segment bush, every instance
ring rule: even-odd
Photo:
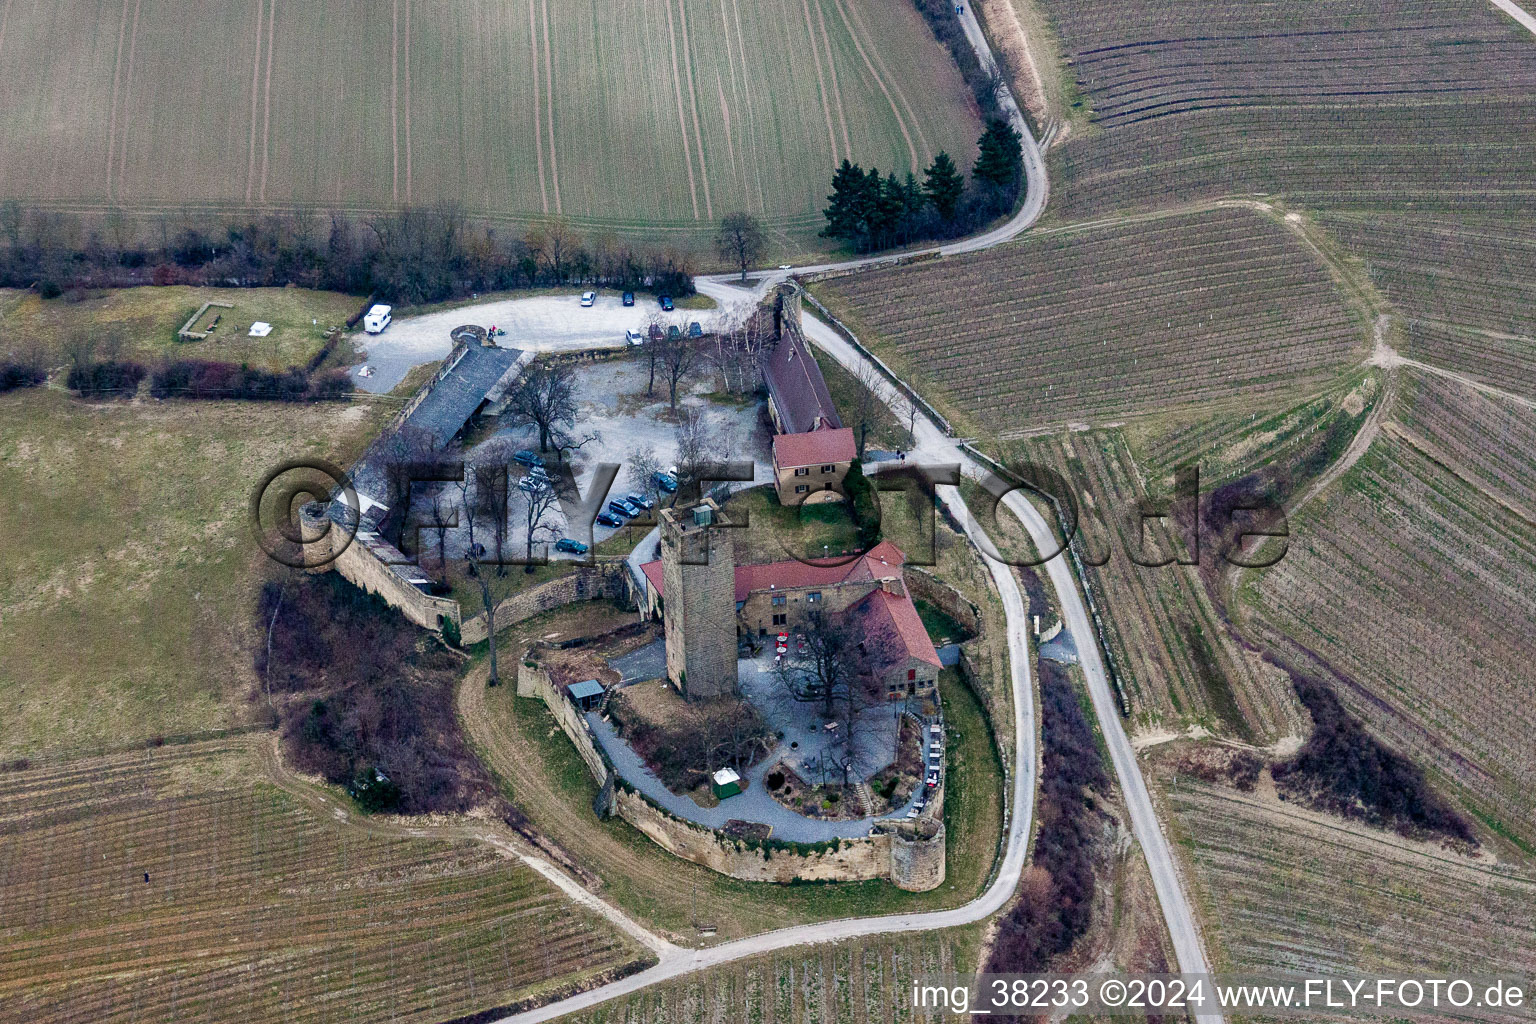
[[[859,549],[868,550],[880,542],[882,534],[879,509],[872,486],[863,473],[859,463],[854,461],[844,479],[844,488],[849,501],[858,534]]]
[[[135,395],[147,371],[141,364],[123,361],[76,364],[71,369],[66,382],[69,388],[88,398],[130,398]]]
[[[178,360],[167,363],[154,373],[150,392],[157,398],[272,400],[279,401],[315,401],[342,398],[351,391],[351,384],[344,371],[330,371],[313,378],[295,367],[276,372],[229,363],[200,360]]]
[[[20,360],[0,362],[0,395],[10,390],[41,385],[46,381],[47,375],[42,366],[32,361]]]
[[[57,281],[50,279],[46,279],[38,284],[38,292],[41,298],[48,300],[56,299],[61,296],[63,292],[63,288]]]
[[[1433,791],[1418,767],[1371,736],[1358,721],[1346,711],[1333,692],[1321,682],[1292,672],[1294,689],[1314,720],[1313,732],[1294,757],[1273,767],[1272,772],[1281,795],[1348,818],[1355,818],[1411,836],[1433,833],[1476,845],[1476,840],[1467,821]]]

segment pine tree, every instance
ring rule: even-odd
[[[946,221],[952,218],[964,189],[964,181],[947,153],[941,150],[936,156],[931,166],[926,170],[923,191],[941,217]]]
[[[869,183],[874,200],[870,223],[870,234],[871,248],[882,248],[893,244],[905,211],[905,196],[900,182],[892,172],[882,181],[877,170],[871,169]]]
[[[828,224],[820,234],[826,237],[857,243],[867,232],[868,201],[866,181],[862,169],[845,158],[834,174],[832,185],[832,194],[827,197],[830,205],[823,211]]]
[[[1017,185],[1022,177],[1022,156],[1021,137],[1007,122],[1000,119],[990,119],[978,143],[979,154],[972,173],[974,179],[1005,189]]]

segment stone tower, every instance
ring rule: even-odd
[[[661,509],[661,555],[663,578],[663,615],[668,677],[686,697],[707,698],[734,693],[737,681],[734,552],[728,520],[711,498],[696,503]]]

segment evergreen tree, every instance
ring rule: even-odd
[[[1020,136],[1006,121],[999,119],[990,119],[979,141],[979,155],[972,172],[973,178],[1002,189],[1006,189],[1018,185],[1022,175],[1022,149]]]
[[[868,201],[866,180],[862,169],[845,158],[834,174],[832,185],[832,194],[828,196],[829,206],[823,210],[828,225],[820,234],[826,237],[857,243],[864,237],[867,230]]]
[[[923,191],[941,217],[946,221],[952,218],[964,190],[964,183],[952,160],[946,152],[940,151],[936,156],[931,166],[926,170]]]

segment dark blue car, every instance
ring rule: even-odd
[[[620,527],[624,524],[624,520],[610,512],[605,511],[596,516],[596,522],[602,525],[615,528]]]

